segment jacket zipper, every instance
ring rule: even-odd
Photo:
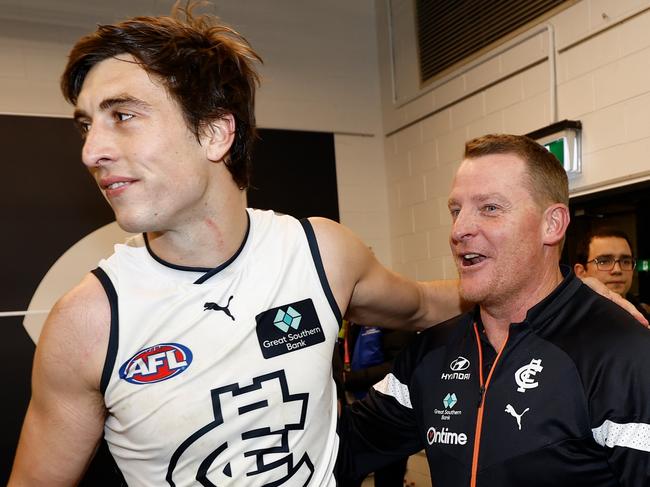
[[[477,324],[474,322],[474,330],[478,349],[480,386],[477,418],[476,423],[474,440],[470,487],[476,487],[479,455],[485,399],[486,395],[492,376],[494,370],[498,362],[507,343],[509,335],[508,334],[501,348],[498,353],[485,381],[483,377],[483,364],[482,349]]]

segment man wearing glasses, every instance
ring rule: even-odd
[[[625,232],[611,228],[602,228],[586,235],[578,245],[576,257],[577,262],[574,267],[575,274],[581,278],[590,276],[596,278],[602,282],[612,291],[631,301],[646,318],[650,315],[650,309],[647,304],[639,302],[635,295],[628,294],[632,286],[633,274],[636,262],[633,256],[631,243],[629,238]]]

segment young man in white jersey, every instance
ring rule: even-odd
[[[415,328],[433,324],[460,312],[457,282],[414,283],[382,268],[364,244],[344,227],[319,217],[303,221],[245,208],[251,143],[255,137],[254,94],[258,79],[253,65],[260,59],[241,36],[216,20],[187,13],[184,21],[169,17],[142,17],[101,27],[75,44],[61,82],[64,95],[75,107],[74,118],[85,139],[81,157],[113,209],[120,227],[141,236],[121,247],[55,305],[44,327],[35,357],[32,395],[9,484],[14,486],[70,486],[80,480],[103,436],[125,479],[130,485],[335,485],[333,470],[337,448],[335,395],[331,372],[332,352],[342,314],[356,322]]]

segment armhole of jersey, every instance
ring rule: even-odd
[[[308,219],[304,218],[299,220],[305,232],[314,263],[325,295],[336,318],[340,326],[342,322],[342,314],[337,304],[326,276],[317,242],[313,228]]]
[[[101,377],[100,388],[102,394],[105,394],[115,363],[117,353],[119,332],[118,327],[118,307],[117,294],[112,282],[104,270],[98,267],[91,271],[100,282],[105,290],[110,306],[111,313],[110,326],[110,331],[106,357]]]

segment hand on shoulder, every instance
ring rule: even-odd
[[[603,283],[595,277],[587,276],[589,277],[581,277],[581,280],[594,291],[618,305],[628,312],[638,321],[644,326],[650,328],[650,324],[640,312],[636,308],[632,303],[621,296],[619,294],[612,291]]]

